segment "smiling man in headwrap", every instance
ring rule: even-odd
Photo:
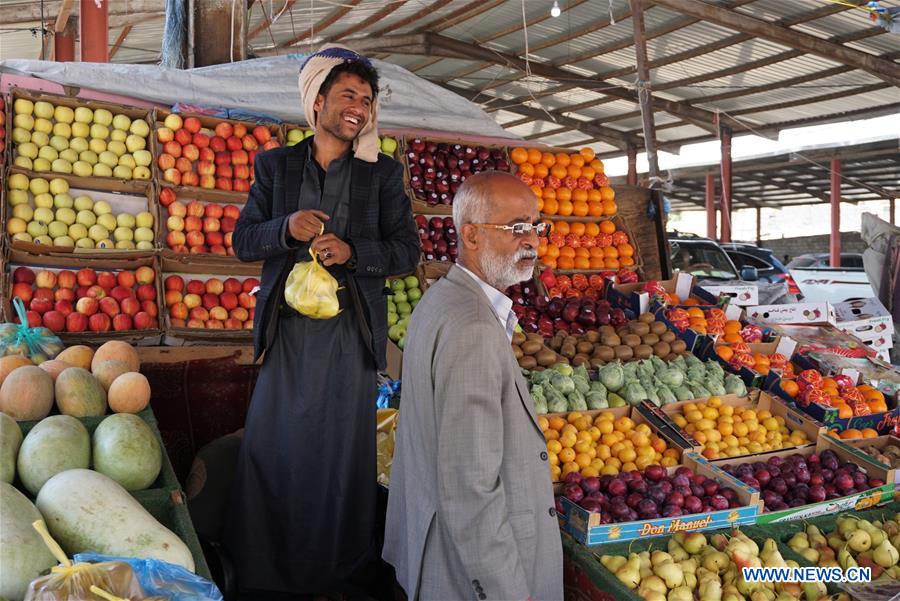
[[[377,370],[385,368],[386,314],[385,278],[414,271],[420,249],[409,201],[403,187],[400,164],[380,153],[377,134],[378,74],[368,59],[346,48],[332,45],[310,56],[300,70],[299,85],[306,118],[316,134],[292,147],[274,149],[255,158],[255,181],[232,238],[236,256],[243,261],[264,261],[260,290],[257,295],[254,331],[256,357],[265,356],[248,413],[224,540],[238,570],[238,584],[246,598],[265,598],[264,591],[298,596],[342,591],[376,555],[374,531],[376,500],[375,400]],[[297,261],[310,261],[310,248],[342,286],[338,293],[341,313],[330,319],[310,319],[287,306],[284,295],[285,279]]]

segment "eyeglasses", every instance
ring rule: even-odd
[[[550,233],[552,226],[550,223],[542,222],[537,224],[525,223],[517,223],[510,225],[480,223],[472,224],[477,227],[481,227],[489,229],[494,229],[507,231],[511,231],[514,236],[523,236],[528,235],[534,230],[538,236],[546,236]]]

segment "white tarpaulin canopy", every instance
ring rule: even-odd
[[[183,103],[242,110],[270,115],[288,122],[305,123],[298,87],[298,73],[305,56],[291,55],[282,57],[265,58],[187,70],[183,70],[147,65],[11,60],[0,61],[0,72],[36,77],[63,85],[88,88],[104,92],[134,97],[167,105]],[[423,129],[492,137],[515,138],[481,109],[464,98],[427,81],[396,65],[374,59],[381,81],[379,127],[383,129]]]

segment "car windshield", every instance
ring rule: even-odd
[[[723,250],[714,244],[704,243],[684,243],[673,241],[670,244],[672,250],[671,257],[673,269],[689,273],[696,276],[717,279],[738,279],[732,264]]]

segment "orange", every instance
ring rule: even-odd
[[[583,167],[585,164],[585,160],[583,156],[579,154],[571,154],[570,157],[571,161],[571,165],[574,165],[578,167]]]
[[[570,258],[574,258],[576,255],[575,249],[569,246],[565,246],[560,249],[560,257]]]
[[[581,177],[585,178],[592,183],[596,174],[594,169],[586,166],[582,168],[581,173]]]
[[[555,156],[555,164],[560,165],[563,167],[567,167],[570,164],[571,160],[568,154],[564,153],[557,153]]]
[[[573,258],[564,256],[560,256],[557,260],[556,265],[558,269],[563,270],[569,270],[574,269],[575,262]]]
[[[564,221],[556,221],[553,225],[553,232],[558,233],[565,236],[571,233],[571,223]]]
[[[588,258],[590,257],[590,253],[588,248],[582,247],[578,247],[580,248],[575,249],[575,254],[576,258],[580,257],[584,258]]]
[[[723,338],[724,342],[729,343],[727,344],[743,343],[743,338],[739,334],[735,333],[729,333],[726,326],[725,332],[726,332]]]
[[[725,333],[738,333],[742,329],[742,325],[740,321],[732,320],[726,322],[724,329]]]
[[[603,221],[599,224],[600,232],[604,234],[613,234],[616,230],[615,224],[611,221]]]
[[[591,202],[602,202],[602,195],[600,191],[596,189],[592,188],[592,189],[588,191],[588,200]]]
[[[619,262],[621,267],[631,267],[635,265],[634,257],[630,256],[620,257]]]
[[[588,215],[589,210],[588,203],[581,201],[577,201],[573,203],[573,215],[577,217],[583,217]]]
[[[542,155],[540,163],[544,165],[549,168],[556,164],[556,158],[554,154],[544,152]]]
[[[588,222],[584,224],[584,235],[595,237],[600,234],[600,229],[597,223],[593,222]]]
[[[840,438],[843,439],[860,438],[863,436],[860,430],[854,428],[850,428],[845,430],[840,433]]]
[[[784,380],[784,378],[781,382],[781,386],[785,393],[789,395],[792,398],[796,398],[799,393],[799,386],[795,381],[791,380]],[[851,414],[852,417],[852,411]]]
[[[853,411],[851,407],[844,403],[842,403],[837,406],[839,413],[839,419],[848,419],[853,417]]]
[[[557,190],[557,200],[561,202],[564,201],[570,201],[572,197],[572,190],[562,187]]]
[[[606,267],[610,269],[617,269],[621,267],[620,261],[616,258],[606,258],[604,262]],[[705,332],[701,332],[697,331],[700,333],[705,334]]]
[[[582,170],[580,166],[572,164],[567,169],[567,175],[572,177],[576,179],[580,177]]]
[[[598,246],[594,246],[589,248],[590,257],[595,258],[603,259],[604,257],[603,248]]]
[[[580,149],[579,153],[583,158],[585,162],[589,162],[593,161],[595,157],[595,153],[592,148],[587,147],[583,147],[585,148]]]
[[[510,153],[510,157],[513,163],[517,165],[520,165],[528,161],[528,152],[525,148],[517,147],[512,149]]]
[[[590,259],[585,257],[579,257],[581,256],[575,258],[574,263],[574,268],[581,270],[586,270],[590,269]]]
[[[519,165],[518,172],[525,175],[532,176],[535,174],[535,166],[530,163],[524,163],[521,165]]]
[[[876,438],[879,436],[877,431],[871,428],[865,428],[861,430],[861,434],[863,438]]]
[[[614,201],[610,200],[605,200],[602,202],[603,214],[606,216],[614,216],[617,212],[617,205]]]
[[[542,210],[542,212],[548,215],[556,215],[558,212],[558,204],[556,198],[546,198]]]
[[[539,186],[535,185],[531,185],[530,188],[537,198],[540,199],[542,198],[542,190],[544,189]]]
[[[589,268],[593,270],[601,270],[606,267],[605,263],[603,259],[592,256],[589,260]]]
[[[696,307],[691,307],[687,310],[687,314],[691,317],[695,317],[705,319],[705,316],[703,310]]]
[[[619,253],[619,257],[633,257],[634,253],[634,249],[631,245],[626,243],[626,244],[617,245],[617,249]]]
[[[565,200],[560,197],[559,207],[557,213],[561,216],[571,216],[574,210],[574,206],[569,200]]]
[[[867,406],[872,413],[883,413],[888,411],[888,408],[884,400],[873,399],[867,402]]]
[[[611,246],[603,248],[604,256],[606,258],[618,259],[618,250],[614,247]]]
[[[885,399],[884,394],[878,390],[874,389],[862,390],[861,386],[857,388],[866,400],[879,400],[884,401]]]
[[[604,173],[604,165],[599,159],[595,159],[590,162],[590,167],[594,169],[599,174]]]
[[[534,148],[530,148],[527,150],[528,156],[528,162],[535,165],[541,162],[543,156],[540,150]]]
[[[564,417],[557,415],[549,417],[549,427],[554,430],[560,430],[566,425],[566,421]]]
[[[587,202],[587,190],[575,188],[572,192],[572,198],[573,202]]]
[[[602,186],[600,189],[603,200],[615,200],[615,192],[611,187],[607,186]]]
[[[550,187],[544,187],[541,191],[541,198],[545,200],[550,199],[556,199],[556,190]]]
[[[733,350],[729,346],[724,345],[716,347],[715,351],[717,355],[725,361],[728,362],[731,360],[734,354]]]
[[[588,203],[589,209],[589,215],[592,217],[599,217],[603,216],[603,210],[602,203],[592,201]]]
[[[583,236],[586,232],[586,224],[582,222],[572,222],[568,224],[570,233],[579,236]]]
[[[557,264],[557,258],[544,257],[540,259],[542,264],[543,265],[552,269],[557,269],[558,265]]]
[[[544,178],[548,177],[549,173],[549,168],[544,164],[543,163],[533,166],[534,172],[534,176],[538,178]]]
[[[564,179],[567,175],[567,168],[557,163],[550,168],[550,174],[555,177],[559,179]]]

